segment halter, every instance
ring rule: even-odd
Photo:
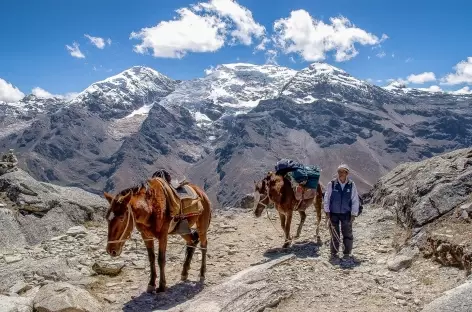
[[[130,205],[129,203],[127,206],[128,213],[128,217],[126,223],[126,225],[119,239],[117,240],[108,241],[107,244],[118,243],[126,242],[126,241],[130,239],[132,231],[130,233],[128,237],[124,239],[123,238],[129,225],[131,218],[133,222],[133,230],[136,226],[136,223],[134,214]]]

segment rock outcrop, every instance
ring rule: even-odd
[[[108,204],[105,199],[75,187],[62,187],[37,181],[23,170],[19,169],[0,176],[0,194],[9,205],[0,209],[0,220],[2,224],[0,228],[0,248],[15,247],[35,244],[64,232],[71,227],[89,221],[102,219]]]
[[[439,155],[421,162],[402,164],[380,179],[368,196],[373,204],[392,211],[396,216],[397,222],[403,229],[396,246],[400,249],[405,245],[413,245],[419,247],[425,257],[430,257],[443,265],[454,266],[464,269],[466,275],[471,274],[472,252],[472,229],[469,216],[472,206],[472,148],[467,148]],[[391,262],[393,269],[402,267]]]

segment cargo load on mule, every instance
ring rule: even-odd
[[[301,200],[311,198],[315,196],[316,191],[320,178],[321,170],[318,166],[310,165],[304,165],[300,163],[290,159],[282,159],[275,164],[275,170],[277,175],[283,176],[288,179],[291,183],[297,200]]]

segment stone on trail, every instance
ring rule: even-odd
[[[229,312],[262,311],[267,308],[275,306],[282,300],[291,296],[293,294],[291,288],[275,281],[270,281],[270,275],[272,268],[292,259],[295,255],[287,255],[260,265],[254,266],[240,272],[235,275],[230,277],[223,283],[212,287],[186,302],[176,306],[168,310],[155,310],[154,312],[162,311],[177,312]]]
[[[21,261],[24,258],[20,255],[7,255],[5,256],[4,257],[5,261],[8,265],[9,264]]]
[[[63,311],[86,312],[102,312],[102,307],[100,302],[84,289],[62,282],[57,283],[53,283],[43,286],[38,292],[34,299],[34,309],[38,312],[58,312]]]
[[[87,229],[83,226],[76,226],[69,228],[66,234],[72,236],[76,236],[80,234],[85,234],[87,233]]]
[[[455,288],[445,292],[442,296],[438,298],[426,305],[422,311],[425,312],[468,312],[472,311],[472,281],[469,281]]]
[[[19,297],[12,297],[1,295],[0,296],[0,311],[3,312],[33,312],[33,298]]]
[[[101,275],[116,276],[120,273],[125,265],[125,261],[115,261],[111,262],[107,261],[100,261],[100,260],[95,262],[92,266],[92,268],[96,273]]]
[[[394,271],[396,272],[402,270],[400,269],[405,269],[410,267],[413,261],[413,257],[404,255],[398,255],[393,259],[389,261],[388,260],[387,266],[389,270]]]

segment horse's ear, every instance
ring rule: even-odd
[[[104,196],[107,201],[111,204],[112,201],[114,197],[110,194],[106,192],[104,192]]]
[[[124,203],[128,203],[131,198],[132,194],[132,192],[130,191],[120,199],[120,202]]]

